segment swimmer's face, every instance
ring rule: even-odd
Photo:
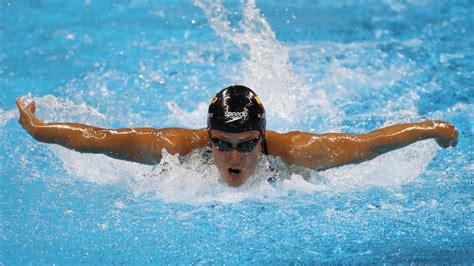
[[[236,187],[240,186],[246,182],[256,169],[258,156],[261,152],[261,139],[259,131],[251,131],[239,133],[229,133],[217,130],[211,130],[210,135],[212,146],[212,153],[216,167],[217,167],[222,178],[228,185]],[[256,147],[249,151],[239,151],[235,148],[242,150],[247,150],[254,146]],[[230,143],[233,149],[230,150],[226,149]]]

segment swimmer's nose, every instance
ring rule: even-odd
[[[232,161],[236,161],[240,160],[240,154],[237,150],[233,149],[234,150],[230,151],[230,158]]]

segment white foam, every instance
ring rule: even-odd
[[[284,174],[275,184],[270,184],[265,180],[273,174],[269,169],[269,161],[261,156],[258,169],[254,175],[245,185],[239,188],[233,188],[226,185],[221,181],[217,170],[213,164],[206,163],[205,159],[198,153],[194,153],[187,158],[181,160],[177,157],[165,153],[161,163],[156,166],[150,166],[112,159],[103,155],[78,153],[56,145],[48,145],[61,161],[66,172],[70,175],[82,180],[99,184],[120,186],[129,189],[135,196],[149,196],[172,202],[181,202],[191,204],[216,201],[229,202],[240,202],[247,199],[263,201],[269,201],[295,194],[311,194],[320,191],[327,191],[365,189],[375,186],[390,188],[397,187],[408,182],[412,182],[426,167],[435,155],[438,148],[433,141],[427,140],[381,156],[371,161],[355,165],[350,165],[318,173],[311,172],[312,179],[305,178],[301,175],[288,171],[283,164],[276,164]],[[84,104],[77,105],[51,96],[34,98],[38,104],[38,109],[44,113],[50,113],[50,117],[62,117],[67,112],[74,115],[79,114],[93,122],[99,121],[107,117]]]
[[[103,185],[118,185],[128,187],[134,186],[137,179],[153,170],[151,165],[149,166],[126,161],[116,160],[100,154],[85,154],[72,151],[57,145],[49,145],[51,149],[58,157],[61,161],[66,172],[71,175],[78,177],[82,180]]]
[[[206,116],[208,107],[208,103],[203,102],[199,103],[197,108],[189,112],[180,107],[177,103],[173,101],[166,102],[167,107],[172,113],[165,118],[169,121],[176,121],[182,125],[184,125],[189,128],[205,128],[207,123]]]
[[[64,99],[59,99],[52,95],[45,95],[47,96],[26,98],[26,100],[34,100],[37,106],[36,115],[41,119],[47,121],[73,121],[81,123],[86,121],[89,123],[93,123],[97,126],[97,123],[103,124],[107,120],[107,116],[101,113],[95,108],[89,106],[84,102],[77,104],[70,100]]]
[[[170,202],[178,202],[194,204],[217,201],[234,203],[249,199],[263,201],[269,201],[295,194],[311,194],[321,191],[347,191],[365,189],[375,186],[389,188],[397,188],[401,185],[414,181],[424,170],[436,153],[437,149],[433,141],[425,141],[382,156],[371,161],[355,165],[350,165],[313,174],[313,179],[305,179],[301,175],[289,173],[272,185],[266,181],[271,172],[266,168],[263,158],[255,175],[243,186],[239,188],[229,187],[221,181],[217,170],[213,164],[206,164],[201,155],[195,154],[183,162],[178,157],[165,154],[160,164],[154,167],[148,166],[111,159],[104,156],[79,154],[57,146],[52,146],[52,150],[56,153],[63,163],[66,170],[71,174],[87,181],[105,185],[117,185],[126,187],[136,196],[151,196]]]
[[[348,165],[333,169],[329,169],[319,174],[328,180],[327,185],[332,189],[346,189],[364,188],[376,186],[390,188],[396,188],[402,185],[415,180],[423,172],[434,157],[439,148],[433,140],[425,140],[406,147],[380,156],[370,161],[352,165]]]

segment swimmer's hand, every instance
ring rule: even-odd
[[[34,101],[33,101],[27,105],[25,104],[24,97],[19,97],[16,101],[17,106],[20,113],[20,115],[19,122],[24,129],[32,136],[35,137],[35,127],[36,127],[43,124],[43,121],[38,119],[35,115],[36,107],[36,105]]]
[[[433,121],[435,137],[435,139],[439,146],[443,148],[454,147],[457,145],[458,139],[458,133],[454,126],[450,124],[440,120],[435,120],[437,121]]]

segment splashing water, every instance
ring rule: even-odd
[[[270,164],[267,159],[261,156],[258,170],[245,185],[237,189],[229,187],[221,182],[216,168],[200,153],[196,152],[182,160],[165,152],[161,163],[156,166],[147,166],[136,163],[117,160],[101,155],[78,153],[56,145],[48,145],[62,163],[64,169],[71,175],[76,176],[82,180],[103,185],[115,185],[127,188],[136,196],[152,195],[166,201],[196,204],[215,201],[230,202],[238,202],[249,199],[265,201],[299,193],[313,193],[317,191],[364,189],[376,186],[395,188],[414,179],[420,174],[435,155],[437,148],[433,141],[425,141],[379,157],[369,162],[332,169],[318,173],[311,170],[309,175],[288,170],[282,162],[274,163],[283,174],[279,178],[279,182],[272,185],[267,182],[267,178],[275,174],[270,171]],[[71,102],[59,100],[50,95],[34,98],[38,105],[38,112],[40,117],[47,113],[52,120],[69,120],[78,116],[83,120],[100,124],[106,122],[106,116],[83,104],[76,105]]]
[[[243,60],[240,66],[236,68],[236,72],[232,82],[236,84],[244,84],[255,90],[262,100],[267,108],[268,126],[280,130],[297,130],[301,128],[301,122],[307,120],[305,115],[317,113],[322,116],[329,117],[334,126],[340,121],[337,111],[328,101],[324,90],[313,90],[293,73],[288,48],[279,42],[267,21],[261,15],[255,5],[255,1],[247,1],[243,9],[242,19],[235,23],[230,22],[235,15],[227,10],[220,1],[195,1],[196,5],[203,10],[213,30],[226,41],[230,42],[241,51]],[[307,113],[303,113],[299,107],[303,104],[308,107]]]
[[[164,200],[191,203],[199,203],[211,201],[238,202],[247,199],[263,200],[285,196],[294,193],[314,193],[314,191],[365,188],[373,186],[390,187],[397,187],[416,178],[426,167],[435,155],[437,149],[433,141],[426,141],[357,165],[352,165],[317,173],[312,171],[308,174],[294,173],[285,170],[286,166],[279,164],[281,172],[285,173],[276,184],[270,185],[266,180],[271,174],[267,158],[260,158],[260,168],[246,185],[238,189],[227,187],[220,182],[217,169],[198,154],[191,156],[184,161],[165,153],[161,164],[154,167],[116,160],[100,155],[80,154],[52,144],[51,149],[61,161],[64,168],[69,174],[93,183],[124,186],[137,196],[152,195]],[[238,23],[229,22],[236,15],[230,12],[218,1],[196,1],[196,5],[203,10],[213,30],[225,40],[238,47],[244,58],[238,70],[241,76],[232,81],[236,83],[242,83],[254,88],[264,101],[268,114],[269,126],[284,131],[301,127],[315,121],[312,114],[316,113],[327,122],[322,129],[339,129],[344,116],[327,97],[324,89],[315,89],[305,83],[293,72],[288,48],[277,40],[267,21],[260,14],[253,1],[248,1],[244,6],[242,16]],[[107,125],[108,117],[83,103],[79,105],[50,96],[32,98],[38,102],[38,116],[50,121],[74,121],[97,125]],[[376,88],[388,79],[390,83],[401,76],[396,74],[403,70],[388,69],[377,73],[370,77],[345,68],[335,61],[323,79],[316,86],[324,88],[331,88],[331,84],[340,82],[345,79],[351,82],[357,80],[364,86],[371,83]],[[165,104],[172,114],[167,116],[167,121],[176,121],[188,127],[201,126],[208,104],[204,102],[198,103],[198,108],[189,112],[181,108],[172,100]],[[107,85],[102,78],[94,78],[98,83],[94,85],[106,90]],[[339,88],[340,92],[350,93],[350,87],[345,85]],[[6,111],[4,120],[12,118],[11,111]],[[379,85],[373,84],[374,76],[379,78]],[[135,115],[135,120],[147,122],[147,120]],[[106,72],[103,77],[108,78],[112,72]],[[296,55],[299,51],[297,47],[292,47]],[[333,97],[333,101],[339,100]]]

